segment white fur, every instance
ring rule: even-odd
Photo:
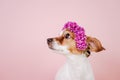
[[[82,54],[76,55],[74,54],[69,52],[67,48],[67,46],[65,46],[59,45],[55,40],[52,44],[53,49],[55,49],[55,50],[60,52],[64,54],[65,55],[67,59],[66,63],[58,72],[56,76],[55,80],[94,80],[94,78],[91,66],[86,56],[84,55],[86,54]]]
[[[59,45],[55,40],[52,44],[53,49],[55,49],[55,51],[60,52],[58,53],[66,55],[70,53],[67,48],[67,46],[65,46]]]
[[[76,55],[70,54],[65,56],[67,57],[67,61],[65,65],[59,70],[56,76],[55,80],[94,80],[94,78],[92,70],[91,65],[90,65],[88,60],[84,54],[80,55]]]

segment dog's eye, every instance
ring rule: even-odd
[[[65,39],[70,39],[70,34],[68,32],[65,36]]]

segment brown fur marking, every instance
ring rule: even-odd
[[[98,39],[87,36],[87,42],[90,49],[90,51],[96,52],[100,52],[101,51],[106,49],[104,48],[103,48],[101,43]]]

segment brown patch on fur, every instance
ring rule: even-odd
[[[75,39],[74,38],[74,34],[71,32],[67,30],[65,31],[64,31],[62,35],[59,37],[57,37],[54,39],[62,45],[64,45],[66,41],[67,44],[70,39],[68,40],[67,40],[63,37],[65,37],[65,34],[69,33],[71,37],[71,39]]]
[[[65,39],[64,37],[62,45],[64,46],[64,45],[68,46],[68,50],[72,53],[76,54],[80,54],[84,52],[82,50],[78,50],[76,47],[76,43],[74,39],[75,37],[74,33],[73,33],[68,30],[64,31],[62,36],[63,36],[68,33],[70,34],[71,38],[69,39]]]
[[[62,36],[54,38],[57,40],[55,41],[58,41],[61,45],[63,42],[64,37]]]
[[[95,38],[87,36],[87,40],[88,46],[90,49],[90,51],[97,52],[99,52],[106,49],[104,48],[99,40]]]

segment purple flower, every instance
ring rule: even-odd
[[[63,29],[67,29],[74,33],[75,34],[76,48],[80,50],[85,50],[87,48],[86,37],[84,28],[83,28],[80,26],[76,24],[78,23],[74,22],[68,22],[64,25]]]

